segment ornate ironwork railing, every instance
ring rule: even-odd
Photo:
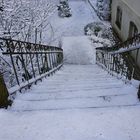
[[[52,46],[48,46],[40,44],[37,44],[26,42],[15,40],[10,39],[0,38],[0,75],[4,77],[3,78],[10,93],[14,93],[16,91],[28,86],[28,87],[34,82],[35,82],[43,77],[52,73],[61,67],[63,62],[63,50],[60,48]]]
[[[118,77],[122,78],[126,81],[131,80],[133,78],[140,80],[140,70],[133,58],[130,54],[131,52],[135,51],[139,52],[140,50],[140,34],[137,35],[131,39],[128,40],[123,43],[119,44],[109,48],[105,47],[96,48],[96,63],[100,65],[106,69],[109,73],[113,75],[117,75]],[[138,54],[139,53],[135,54],[138,55]]]
[[[140,43],[140,34],[138,34],[133,37],[119,44],[114,45],[113,47],[105,48],[103,47],[99,49],[110,51],[116,51],[120,49],[125,49],[127,51],[131,51],[132,49],[132,51],[137,48],[135,47],[138,46]]]

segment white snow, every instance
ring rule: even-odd
[[[87,36],[79,36],[75,37],[64,37],[62,41],[63,42],[62,46],[63,44],[64,58],[64,62],[70,64],[94,64],[95,62],[95,48],[93,48],[93,46],[91,42]]]
[[[26,91],[26,93],[21,93],[17,95],[11,108],[7,110],[0,109],[0,140],[140,140],[140,104],[137,98],[137,89],[134,85],[125,84],[120,80],[112,76],[95,64],[95,53],[94,46],[91,45],[87,37],[83,36],[83,26],[87,23],[98,18],[93,19],[92,14],[90,14],[90,9],[84,1],[76,0],[78,1],[69,1],[73,12],[73,17],[69,19],[61,19],[56,16],[53,23],[58,30],[55,37],[63,37],[62,41],[64,52],[65,62],[66,63],[55,75],[48,77],[38,84],[31,87],[31,90]],[[69,37],[74,35],[78,37]],[[67,64],[71,62],[71,66]]]
[[[46,41],[53,45],[55,45],[57,46],[59,41],[60,41],[62,37],[71,36],[80,36],[84,35],[84,28],[87,24],[92,22],[95,21],[99,21],[99,19],[96,14],[93,10],[89,5],[87,1],[85,0],[80,0],[76,1],[72,0],[68,2],[72,12],[72,16],[68,18],[59,18],[57,12],[50,20],[51,25],[53,28],[53,33],[54,37],[50,40],[51,39],[47,37],[52,35],[48,34],[48,32],[46,33],[44,33],[44,37],[43,42],[47,42]]]
[[[116,51],[110,53],[113,54],[121,53],[133,51],[139,49],[140,49],[140,44],[136,44],[138,45],[132,45],[127,48],[121,48]]]
[[[97,10],[97,0],[88,0],[89,2],[89,3],[93,9],[97,12],[98,8]]]
[[[39,140],[59,140],[63,139],[68,140],[83,140],[87,139],[90,140],[94,139],[99,140],[110,140],[114,139],[125,140],[139,140],[140,134],[140,126],[139,122],[140,114],[140,105],[137,99],[136,95],[137,89],[131,85],[125,85],[121,80],[117,80],[116,78],[111,76],[105,71],[96,65],[65,65],[62,69],[53,76],[43,80],[43,82],[38,84],[38,86],[33,86],[32,89],[24,94],[19,94],[16,98],[12,107],[7,110],[0,110],[0,127],[2,128],[0,132],[0,139],[5,140],[32,140],[30,139]]]
[[[127,108],[120,108],[94,109],[76,110],[78,109],[72,110],[47,111],[20,113],[0,110],[0,127],[1,125],[0,138],[2,140],[47,140],[63,140],[61,139],[68,140],[94,140],[92,139],[99,140],[110,140],[114,139],[125,140],[139,140],[140,135],[139,130],[140,126],[139,119],[140,118],[139,107],[131,107]]]

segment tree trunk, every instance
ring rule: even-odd
[[[8,100],[8,98],[9,94],[5,83],[3,77],[1,73],[0,74],[0,108],[7,108],[9,104],[10,106],[11,102],[12,101]]]

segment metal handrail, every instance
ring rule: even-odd
[[[37,45],[41,46],[48,47],[61,49],[62,50],[61,48],[54,46],[47,45],[43,44],[34,43],[25,41],[18,40],[9,38],[4,38],[0,37],[0,40],[10,41],[17,42],[24,43],[32,45],[36,46],[34,45],[39,46]]]
[[[9,92],[9,94],[13,94],[17,91],[21,91],[21,89],[26,87],[30,87],[32,83],[34,83],[38,80],[42,79],[44,77],[53,73],[61,67],[63,63],[63,49],[54,46],[50,46],[21,41],[4,38],[0,38],[0,51],[1,55],[0,60],[0,73],[4,75],[2,75],[5,82],[3,85],[5,84]],[[7,60],[5,61],[2,60]]]
[[[133,59],[129,52],[131,52],[135,50],[139,51],[140,49],[140,33],[132,38],[120,44],[118,44],[112,47],[100,47],[96,48],[96,63],[100,65],[106,69],[110,73],[119,76],[121,78],[125,79],[125,81],[131,80],[133,78],[139,80],[140,80],[140,70],[136,63]],[[123,51],[120,50],[123,49]]]
[[[134,37],[130,38],[127,40],[121,43],[115,45],[111,47],[97,47],[96,50],[102,50],[111,51],[109,52],[119,50],[121,48],[126,48],[127,49],[132,48],[140,43],[140,34],[135,35]]]

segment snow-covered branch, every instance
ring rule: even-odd
[[[2,11],[0,11],[0,27],[1,33],[0,31],[0,36],[15,38],[17,38],[21,40],[27,40],[33,42],[34,39],[36,35],[35,36],[35,31],[42,32],[43,28],[44,28],[49,25],[49,17],[53,14],[56,9],[56,5],[50,0],[45,1],[45,0],[4,0],[2,4]]]

